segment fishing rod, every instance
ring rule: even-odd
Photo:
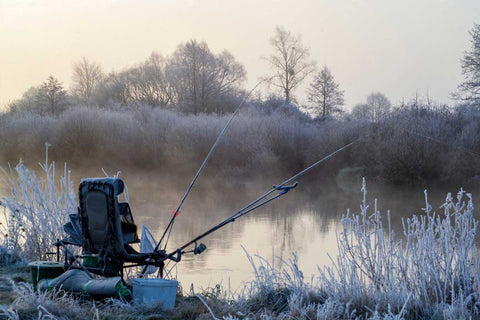
[[[278,185],[274,185],[271,190],[270,190],[239,210],[234,214],[200,235],[191,240],[172,252],[168,254],[159,261],[162,262],[175,256],[177,256],[177,260],[183,254],[188,252],[182,251],[194,243],[195,247],[193,251],[194,254],[200,254],[207,248],[203,243],[197,246],[197,242],[201,239],[214,232],[226,225],[268,203],[284,195],[297,186],[299,182],[296,182],[291,185],[286,185],[289,183],[298,178],[320,164],[342,151],[348,148],[360,140],[362,138],[359,138],[347,144],[319,160]],[[278,190],[279,194],[269,197],[270,195]]]
[[[220,133],[203,162],[190,184],[182,198],[177,208],[174,212],[169,222],[160,239],[154,249],[154,252],[158,250],[163,240],[168,233],[164,246],[164,250],[165,250],[176,218],[179,214],[182,206],[189,194],[194,185],[207,163],[220,141],[222,139],[231,123],[242,107],[248,98],[260,84],[264,82],[269,80],[271,78],[264,78],[257,83],[242,100]]]

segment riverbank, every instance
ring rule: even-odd
[[[185,289],[179,288],[174,309],[167,311],[162,310],[160,305],[147,306],[139,305],[113,298],[97,301],[82,296],[70,294],[62,291],[35,292],[29,279],[28,268],[21,264],[4,266],[0,279],[0,319],[76,319],[80,320],[91,319],[266,319],[306,318],[300,316],[302,313],[310,318],[326,301],[326,294],[322,292],[316,292],[314,288],[309,285],[302,284],[303,280],[301,272],[295,272],[296,266],[291,264],[289,271],[279,272],[261,258],[260,265],[251,264],[257,271],[257,278],[235,293],[226,290],[219,285],[197,293],[192,291],[185,295]],[[252,263],[255,258],[248,256]],[[294,282],[288,283],[289,279]]]
[[[2,298],[0,305],[0,319],[14,320],[19,319],[47,319],[51,320],[64,319],[86,320],[91,319],[223,319],[227,320],[246,319],[353,319],[359,316],[365,319],[390,319],[387,314],[384,318],[380,313],[366,309],[357,311],[348,301],[337,301],[311,283],[305,283],[302,272],[298,269],[294,255],[287,268],[280,270],[274,270],[274,263],[259,257],[248,256],[256,273],[255,279],[244,287],[235,292],[228,291],[219,285],[208,289],[200,293],[190,292],[186,294],[181,289],[177,295],[174,309],[165,312],[160,305],[147,306],[137,305],[113,298],[99,301],[58,291],[48,292],[37,292],[33,291],[31,282],[24,278],[29,276],[24,266],[8,266],[9,273],[2,274],[0,281],[0,294]]]

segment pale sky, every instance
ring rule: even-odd
[[[370,92],[382,92],[395,104],[412,98],[417,90],[420,95],[428,93],[433,100],[452,104],[448,97],[462,80],[460,59],[470,44],[469,32],[475,23],[480,23],[480,0],[238,0],[0,0],[0,107],[18,97],[31,86],[37,86],[51,74],[69,87],[73,63],[83,56],[100,63],[105,71],[120,70],[144,60],[153,50],[169,56],[178,45],[191,39],[205,40],[214,54],[227,49],[246,67],[248,78],[246,89],[253,87],[260,77],[269,74],[268,64],[261,58],[272,52],[267,39],[273,35],[275,26],[279,25],[295,34],[301,34],[304,45],[310,47],[311,57],[320,66],[327,65],[345,93],[347,108],[363,101]],[[304,87],[295,92],[301,102],[305,101]]]

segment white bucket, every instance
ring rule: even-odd
[[[178,285],[178,281],[174,280],[159,279],[145,278],[132,278],[133,298],[135,303],[151,305],[161,303],[163,309],[167,310],[174,308],[176,295]]]

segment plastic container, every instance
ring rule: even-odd
[[[39,281],[43,279],[51,279],[55,278],[64,273],[64,262],[40,261],[35,261],[28,264],[31,270],[32,278],[33,285],[35,290]]]
[[[165,311],[173,308],[175,304],[176,294],[178,285],[178,281],[174,280],[144,278],[143,278],[132,279],[133,295],[133,299],[135,303],[150,305],[160,303]]]

